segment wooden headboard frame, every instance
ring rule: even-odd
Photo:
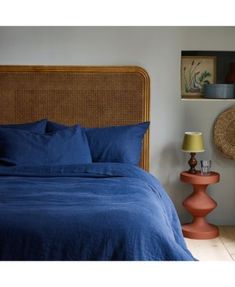
[[[70,125],[79,123],[83,126],[90,127],[99,127],[106,126],[134,124],[145,121],[149,121],[150,117],[150,80],[146,71],[142,68],[135,66],[0,66],[0,103],[1,107],[0,118],[0,123],[4,124],[28,122],[44,118]],[[142,155],[140,166],[148,171],[149,169],[149,130],[144,137]]]

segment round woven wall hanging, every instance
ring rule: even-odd
[[[235,159],[235,108],[229,108],[229,109],[221,113],[216,120],[214,126],[214,140],[215,144],[218,148],[224,155],[226,157],[231,159]]]

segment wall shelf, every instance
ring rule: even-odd
[[[190,101],[188,102],[193,101],[206,101],[210,102],[214,101],[219,102],[235,102],[235,98],[233,99],[217,99],[201,98],[181,98],[182,101]]]

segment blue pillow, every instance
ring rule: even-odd
[[[47,121],[46,128],[46,133],[54,132],[60,130],[69,127],[62,124],[50,121]]]
[[[88,143],[87,140],[86,135],[79,125],[68,128],[52,133],[43,135],[22,130],[5,128],[0,128],[0,161],[7,165],[29,165],[33,166],[40,165],[57,165],[78,164],[91,163],[92,161]]]
[[[93,163],[94,162],[111,162],[128,163],[138,165],[140,161],[142,145],[142,141],[145,134],[149,126],[150,122],[146,122],[134,125],[120,126],[107,127],[103,128],[83,128],[86,132],[87,137],[90,148]],[[63,130],[66,126],[54,122],[48,121],[46,130],[48,131]]]
[[[138,165],[140,161],[142,146],[142,141],[145,134],[149,126],[150,122],[145,122],[138,124],[134,125],[120,126],[107,127],[103,128],[92,128],[86,129],[86,133],[92,157],[93,162],[111,162],[128,163]]]
[[[46,118],[41,120],[29,123],[19,124],[14,124],[0,125],[0,128],[11,128],[24,130],[37,133],[44,134],[45,134],[47,122]]]

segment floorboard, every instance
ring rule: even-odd
[[[220,232],[220,236],[216,238],[207,240],[198,240],[185,238],[185,240],[189,250],[190,250],[194,257],[201,261],[235,261],[235,226],[220,226],[219,228]]]

